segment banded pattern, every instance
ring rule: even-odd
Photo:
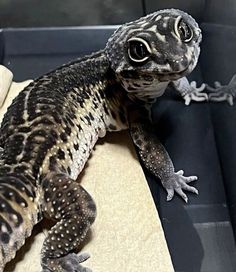
[[[37,223],[38,217],[38,209],[37,205],[34,201],[35,197],[35,192],[31,186],[29,186],[29,182],[24,175],[14,173],[16,174],[7,174],[0,177],[0,241],[1,245],[0,252],[0,271],[3,269],[4,263],[10,261],[14,257],[17,250],[23,245],[25,240],[31,233],[33,226]]]
[[[45,189],[42,185],[49,173],[64,173],[64,184],[69,178],[76,179],[82,169],[98,138],[104,136],[107,130],[114,131],[127,128],[126,110],[124,106],[125,94],[115,82],[102,51],[91,56],[64,66],[41,77],[30,84],[12,103],[3,119],[0,137],[0,142],[3,149],[2,162],[0,169],[0,203],[0,223],[2,227],[0,231],[0,238],[3,244],[2,251],[3,258],[0,262],[0,268],[14,256],[16,251],[24,242],[25,238],[29,236],[33,227],[42,217],[41,207],[45,201],[42,196]],[[83,201],[76,196],[77,204],[81,209]],[[73,203],[72,193],[65,203]],[[52,196],[48,197],[48,190],[45,198],[52,200]],[[93,220],[89,219],[86,230]],[[10,223],[17,221],[17,225]]]

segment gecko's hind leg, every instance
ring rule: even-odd
[[[89,228],[95,219],[96,213],[96,207],[94,202],[90,195],[77,183],[65,175],[63,174],[58,174],[54,173],[47,176],[42,183],[42,189],[44,193],[43,210],[50,218],[56,220],[57,222],[48,233],[48,237],[45,239],[42,250],[42,259],[41,263],[43,268],[43,272],[53,271],[62,272],[91,272],[89,268],[82,267],[80,263],[86,260],[89,256],[85,254],[77,255],[72,252],[78,248],[78,247],[84,239]]]

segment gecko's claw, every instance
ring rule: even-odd
[[[183,170],[180,170],[172,175],[169,179],[163,182],[162,183],[167,192],[167,201],[171,201],[174,196],[174,192],[181,196],[186,203],[188,202],[188,198],[186,194],[183,191],[183,190],[188,191],[193,193],[198,194],[198,191],[195,187],[191,186],[190,186],[187,184],[198,179],[197,176],[192,176],[186,177],[182,175],[184,174]]]

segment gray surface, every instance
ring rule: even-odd
[[[205,272],[235,272],[236,264],[236,256],[235,245],[233,242],[229,242],[233,240],[233,235],[232,235],[230,223],[227,221],[223,222],[219,222],[199,223],[193,224],[200,238],[202,244],[203,250],[206,254],[203,257],[200,271]],[[200,270],[195,269],[194,272],[198,272]],[[194,244],[193,249],[194,251]]]
[[[236,72],[236,27],[226,25],[203,23],[201,27],[203,31],[204,39],[201,48],[202,48],[201,53],[200,60],[202,68],[202,75],[204,81],[210,84],[217,80],[226,85],[232,77]]]
[[[42,29],[35,29],[37,30],[30,29],[8,30],[3,33],[5,42],[4,59],[4,64],[14,72],[14,80],[18,81],[30,78],[34,79],[36,77],[54,68],[71,60],[98,50],[104,47],[108,38],[116,27],[113,27],[99,27],[93,28],[82,27],[66,28],[62,29],[58,28]]]
[[[141,16],[146,13],[150,13],[159,9],[170,8],[178,8],[190,13],[200,22],[207,22],[227,25],[235,25],[236,1],[234,0],[178,0],[128,0],[124,1],[108,0],[92,0],[88,1],[80,0],[52,0],[48,1],[34,0],[2,0],[0,3],[0,23],[1,27],[34,27],[57,26],[74,26],[93,25],[120,24],[132,20]]]
[[[206,2],[204,12],[204,22],[208,22],[216,24],[231,25],[236,25],[236,16],[235,18],[236,10],[236,1],[234,0],[206,0]]]
[[[87,1],[81,0],[51,0],[47,1],[37,0],[2,0],[0,3],[0,27],[34,27],[57,26],[78,26],[87,25],[110,24],[120,24],[139,17],[143,15],[142,4],[142,0],[128,0],[124,1],[108,0],[91,0]]]
[[[159,9],[171,8],[175,8],[180,9],[191,14],[198,22],[202,21],[205,4],[206,0],[197,0],[199,1],[193,0],[187,0],[189,1],[183,0],[167,0],[163,1],[151,0],[145,0],[146,6],[146,12],[148,13],[153,12]]]
[[[184,169],[186,175],[196,174],[200,179],[193,184],[199,191],[199,196],[189,194],[189,203],[186,205],[180,198],[176,197],[169,203],[166,202],[166,193],[161,188],[160,201],[155,197],[159,210],[172,258],[176,271],[205,271],[209,272],[222,271],[233,272],[234,270],[232,263],[235,257],[236,251],[227,203],[222,172],[221,163],[218,152],[218,147],[214,135],[215,129],[212,123],[211,109],[209,103],[193,103],[190,107],[186,107],[181,99],[171,90],[164,95],[156,104],[153,110],[153,116],[156,123],[156,131],[169,153],[177,170]],[[214,270],[215,265],[212,264],[214,252],[216,252],[218,270]],[[193,72],[192,78],[201,81],[199,72]],[[155,179],[151,176],[147,174],[149,178],[149,183],[154,183]],[[211,242],[215,239],[217,241],[224,241],[224,251],[220,242]],[[224,266],[225,270],[219,270]],[[219,224],[221,227],[219,232]]]

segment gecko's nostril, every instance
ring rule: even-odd
[[[188,66],[187,60],[183,57],[179,58],[169,58],[167,61],[171,68],[172,72],[181,72],[185,70]]]

